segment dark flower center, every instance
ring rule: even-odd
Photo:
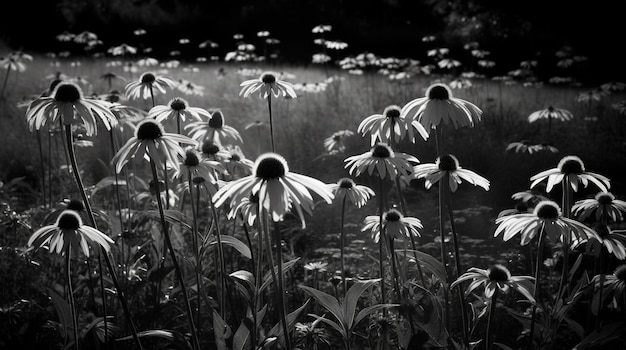
[[[383,115],[387,118],[391,119],[398,118],[400,117],[401,111],[400,107],[399,107],[395,105],[391,105],[393,106],[389,106],[384,110]]]
[[[146,120],[140,124],[137,129],[136,133],[136,137],[140,140],[154,140],[159,138],[163,136],[163,131],[161,127],[157,122],[150,120]]]
[[[450,172],[455,171],[458,169],[459,165],[458,159],[454,156],[450,154],[446,154],[438,158],[438,168],[443,171],[447,171]]]
[[[451,97],[451,93],[449,89],[445,85],[441,84],[435,84],[429,88],[426,94],[427,97],[432,100],[446,100],[450,98]]]
[[[626,264],[621,264],[623,265],[618,266],[615,271],[614,274],[616,277],[618,279],[623,282],[626,281]]]
[[[519,212],[527,212],[528,210],[528,205],[526,203],[522,202],[518,202],[515,207],[515,209]]]
[[[340,180],[339,180],[338,184],[340,188],[349,189],[353,188],[354,186],[354,181],[348,178],[344,178]]]
[[[271,84],[276,82],[276,79],[274,75],[270,73],[264,73],[261,78],[261,81],[266,84]]]
[[[582,174],[585,170],[584,165],[581,159],[575,156],[567,156],[562,159],[559,163],[558,167],[563,174]]]
[[[392,152],[389,146],[388,145],[379,143],[372,149],[372,155],[373,157],[382,158],[387,158],[391,156]]]
[[[402,214],[397,210],[395,209],[391,209],[385,213],[385,221],[390,222],[398,222],[402,218]]]
[[[54,96],[54,100],[61,102],[67,102],[72,103],[77,101],[81,99],[82,93],[81,89],[76,85],[72,83],[68,83],[64,82],[59,84],[56,88]]]
[[[209,155],[214,155],[218,153],[220,149],[220,147],[214,143],[212,142],[204,142],[202,146],[202,153]]]
[[[154,183],[154,180],[150,180],[149,185],[150,191],[152,195],[156,194],[156,187]],[[165,182],[161,180],[158,181],[158,186],[159,192],[164,192],[165,190]]]
[[[73,210],[77,212],[79,212],[85,209],[83,202],[79,200],[73,199],[68,202],[66,209]]]
[[[178,111],[185,110],[187,106],[187,105],[186,101],[180,98],[175,98],[170,102],[170,106],[172,110]]]
[[[498,264],[496,264],[491,267],[488,271],[488,273],[489,279],[493,281],[504,282],[508,281],[510,277],[510,273],[508,269],[502,265]]]
[[[332,141],[341,141],[342,136],[339,134],[335,134],[332,139],[334,140]]]
[[[194,167],[199,165],[199,159],[195,151],[193,150],[187,150],[185,156],[184,165],[188,167]]]
[[[256,167],[255,173],[256,177],[266,180],[275,179],[283,177],[286,173],[287,169],[286,168],[287,164],[281,156],[275,155],[269,155],[262,158],[257,162]]]
[[[560,208],[555,202],[551,201],[540,201],[535,208],[534,212],[537,217],[541,219],[553,219],[551,220],[557,219],[560,215]]]
[[[150,84],[155,82],[156,80],[156,78],[154,74],[150,73],[144,73],[141,77],[141,83],[144,84]]]
[[[211,128],[218,129],[223,127],[224,123],[224,119],[223,114],[219,111],[215,111],[211,116],[208,122],[209,127]]]
[[[201,176],[197,176],[192,178],[192,182],[195,184],[201,184],[205,182],[207,180],[203,177]]]
[[[595,197],[599,204],[604,205],[608,205],[612,204],[612,203],[615,198],[615,197],[612,193],[606,192],[599,192]]]
[[[65,211],[60,214],[58,221],[58,227],[61,229],[72,230],[76,230],[80,228],[81,224],[81,220],[79,216],[76,212],[72,211]]]
[[[553,106],[549,106],[547,109],[549,113],[555,112],[553,111],[555,110]]]
[[[242,159],[241,158],[238,154],[234,153],[232,154],[231,155],[230,160],[234,162],[238,162]]]

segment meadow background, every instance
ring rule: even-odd
[[[159,34],[123,32],[128,41],[112,41],[97,31],[94,48],[85,42],[50,40],[43,47],[56,50],[28,50],[10,40],[0,48],[0,56],[7,58],[21,52],[20,69],[2,59],[4,71],[0,111],[0,185],[2,241],[0,272],[3,281],[0,303],[5,328],[0,346],[32,344],[55,349],[64,344],[64,327],[57,318],[49,287],[63,283],[57,271],[40,267],[56,263],[52,257],[26,248],[28,238],[52,209],[42,205],[42,173],[39,160],[44,157],[57,176],[50,203],[78,197],[63,158],[63,140],[50,133],[52,159],[40,153],[36,135],[28,129],[24,118],[27,104],[42,94],[58,76],[76,82],[86,96],[98,97],[116,90],[123,92],[127,84],[149,71],[172,78],[183,86],[193,85],[195,90],[173,89],[155,96],[155,105],[165,105],[174,97],[183,97],[191,106],[224,112],[225,123],[241,132],[243,154],[252,161],[270,146],[266,103],[261,99],[240,97],[240,83],[270,71],[296,88],[297,99],[274,98],[272,107],[277,152],[285,157],[291,170],[330,183],[350,175],[344,167],[344,158],[369,151],[369,138],[357,134],[355,129],[364,118],[383,111],[388,105],[402,105],[425,94],[427,88],[437,81],[451,85],[454,96],[472,102],[483,110],[483,119],[473,127],[446,132],[446,150],[459,158],[462,167],[478,172],[492,183],[488,192],[465,183],[452,195],[464,266],[485,268],[495,263],[507,264],[515,274],[528,274],[529,259],[517,243],[493,237],[497,214],[516,205],[511,194],[529,189],[529,177],[556,165],[563,156],[576,155],[584,161],[587,170],[611,178],[611,192],[621,199],[625,192],[626,128],[622,71],[617,66],[612,76],[601,59],[579,55],[575,49],[559,46],[545,60],[518,60],[497,50],[484,50],[478,41],[454,39],[456,50],[446,51],[445,35],[422,35],[416,58],[360,52],[354,52],[347,35],[319,42],[320,35],[311,31],[316,24],[305,29],[311,39],[302,40],[313,54],[290,60],[279,51],[263,50],[264,35],[248,30],[248,35],[238,38],[235,30],[223,36],[234,40],[221,51],[200,54],[199,40],[179,36],[167,50],[147,51],[130,44],[133,52],[121,43],[159,42]],[[339,261],[339,205],[318,204],[303,230],[296,220],[286,219],[284,255],[289,258],[300,258],[290,277],[292,294],[291,311],[300,305],[305,296],[295,285],[302,282],[331,292]],[[350,276],[373,279],[377,276],[376,247],[368,232],[360,232],[364,217],[378,211],[375,199],[361,208],[350,208],[346,214]],[[425,190],[423,180],[412,180],[403,189],[409,215],[419,218],[424,225],[419,242],[420,251],[439,257],[437,189]],[[92,190],[103,179],[111,176],[109,136],[102,127],[97,137],[79,136],[86,145],[76,149],[85,184]],[[435,162],[436,152],[433,138],[426,141],[402,142],[393,149],[416,156],[423,163]],[[565,109],[573,113],[573,120],[528,123],[530,113],[550,106]],[[356,133],[345,140],[346,148],[341,152],[328,152],[323,141],[342,129]],[[554,146],[559,151],[517,152],[506,147],[521,140]],[[94,198],[94,207],[110,211],[112,190],[104,186]],[[151,328],[150,314],[134,307],[141,330]],[[124,100],[125,104],[147,111],[151,106],[150,100]],[[162,315],[162,328],[184,330],[184,321],[172,322]],[[576,199],[593,198],[597,190],[591,187],[576,191]],[[378,179],[362,175],[354,181],[376,189]],[[230,272],[244,265],[231,250],[229,254]],[[501,334],[518,331],[520,326],[504,323],[498,327]],[[315,273],[304,266],[319,262],[329,264]],[[146,57],[157,57],[155,66],[141,65]],[[86,282],[77,290],[87,298],[89,286]],[[517,343],[502,336],[499,340],[514,348]],[[133,134],[128,129],[120,134],[122,142]],[[559,203],[559,188],[548,195]],[[165,130],[175,130],[174,122],[165,122]],[[137,291],[149,283],[135,280]],[[110,82],[103,77],[112,72],[117,78]],[[398,203],[395,192],[389,191],[390,201]],[[331,37],[341,25],[324,33]],[[84,282],[89,276],[88,272],[78,279]],[[503,59],[502,69],[494,55]],[[137,175],[147,181],[149,173]]]

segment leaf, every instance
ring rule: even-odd
[[[164,210],[164,216],[167,223],[181,225],[190,231],[192,227],[188,223],[190,219],[181,212],[177,210],[170,209],[168,210]],[[156,220],[160,220],[160,215],[159,211],[151,210],[145,212],[152,218]]]
[[[330,326],[338,332],[344,339],[348,338],[348,334],[346,334],[346,330],[340,325],[338,323],[328,319],[322,316],[319,316],[314,314],[310,314],[308,315],[316,318],[315,322],[321,321],[322,322]]]
[[[494,342],[493,345],[495,345],[499,347],[504,350],[514,350],[514,349],[504,344],[496,342]]]
[[[342,333],[347,333],[348,329],[345,324],[344,309],[338,300],[333,296],[317,289],[308,286],[301,285],[297,286],[314,298],[319,304],[332,314],[344,329]]]
[[[357,315],[354,320],[354,325],[358,324],[361,320],[370,314],[376,311],[381,310],[384,308],[400,306],[400,304],[377,304],[365,308],[360,311]]]
[[[443,265],[439,260],[428,254],[420,251],[416,250],[407,249],[406,251],[412,254],[409,255],[417,256],[418,261],[423,264],[424,268],[436,275],[439,280],[444,284],[444,288],[447,281],[447,275],[446,270]],[[405,248],[401,250],[396,250],[396,252],[404,252]]]
[[[138,337],[142,338],[147,337],[152,337],[161,338],[167,340],[178,349],[185,350],[193,350],[191,344],[187,340],[180,332],[169,330],[155,329],[157,330],[150,330],[142,331],[138,333]],[[133,340],[133,335],[116,339],[119,341],[124,340]]]
[[[356,310],[357,303],[362,294],[366,290],[374,284],[378,283],[382,280],[379,278],[377,279],[363,280],[359,280],[354,283],[347,292],[344,298],[343,303],[343,310],[342,312],[344,319],[340,320],[345,326],[349,330],[351,330],[353,326],[354,317]]]
[[[294,327],[296,320],[299,316],[302,311],[306,308],[310,301],[308,298],[305,303],[300,307],[287,315],[287,329],[291,331]],[[285,344],[283,328],[279,321],[268,333],[267,339],[273,336],[278,337],[281,343]]]
[[[226,350],[226,339],[231,337],[232,333],[230,326],[223,320],[216,310],[213,310],[213,325],[215,337],[215,342],[218,350]]]
[[[623,321],[602,326],[601,328],[596,330],[592,332],[573,348],[573,350],[584,350],[590,348],[594,348],[598,346],[603,345],[620,337],[623,335],[623,330],[626,325]]]
[[[240,240],[233,236],[225,235],[221,235],[220,237],[222,244],[230,246],[236,250],[240,253],[246,258],[251,259],[251,252],[248,246]],[[217,244],[217,241],[212,241],[211,244]]]
[[[124,186],[127,184],[125,180],[122,180],[118,178],[116,182],[115,176],[110,176],[104,178],[94,185],[91,194],[93,197],[99,191],[108,187],[111,186],[117,185],[118,186]]]
[[[250,329],[246,326],[243,320],[240,324],[233,337],[233,341],[232,348],[234,350],[242,350],[250,346],[250,333],[251,333]]]
[[[60,323],[62,324],[65,331],[68,336],[73,337],[73,323],[71,313],[71,309],[69,303],[58,293],[52,288],[48,288],[48,293],[51,298],[56,311],[59,318]]]
[[[263,278],[263,282],[258,292],[258,293],[262,293],[269,285],[272,281],[272,278],[271,271],[267,271]],[[300,258],[299,257],[283,263],[283,273],[287,273],[295,264]],[[277,271],[277,266],[274,266],[273,269]]]

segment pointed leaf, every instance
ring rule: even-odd
[[[347,292],[344,298],[343,303],[343,310],[342,312],[344,319],[340,320],[348,330],[352,329],[354,319],[356,310],[357,303],[363,292],[373,285],[380,282],[382,280],[379,278],[377,279],[363,280],[359,280],[354,283]]]
[[[221,235],[220,238],[222,244],[230,246],[235,249],[246,258],[251,259],[251,252],[248,246],[240,240],[233,236]],[[217,240],[211,242],[211,244],[217,244]]]
[[[319,316],[314,314],[310,314],[308,315],[316,318],[316,322],[320,321],[330,326],[334,329],[341,335],[343,339],[347,339],[349,335],[345,332],[349,331],[345,329],[340,325],[338,323],[328,319],[322,316]]]
[[[250,346],[250,335],[251,331],[248,328],[243,321],[240,324],[233,337],[233,341],[232,350],[242,350]]]
[[[422,263],[425,269],[436,275],[437,277],[444,285],[447,284],[447,275],[446,270],[443,265],[439,260],[428,254],[417,250],[406,249],[410,256],[414,256],[416,255],[419,262],[417,263]],[[403,248],[400,252],[404,252]]]
[[[260,288],[259,293],[261,293],[269,286],[272,281],[272,278],[271,271],[267,271],[263,278],[263,282]],[[300,258],[299,257],[283,263],[283,273],[287,273],[295,264]],[[277,266],[273,266],[274,271],[277,271]]]
[[[218,350],[226,350],[227,348],[226,343],[226,339],[231,337],[232,333],[230,326],[222,319],[215,309],[213,311],[213,325],[215,338],[215,342]]]
[[[158,330],[150,330],[142,331],[137,334],[140,338],[147,337],[153,337],[165,339],[169,341],[175,348],[183,350],[193,350],[191,344],[187,340],[181,333],[177,331],[157,329]],[[120,338],[116,340],[133,340],[133,335]]]
[[[357,315],[354,320],[354,325],[358,324],[363,318],[376,311],[381,310],[384,308],[386,308],[400,306],[400,304],[377,304],[365,308],[360,311]]]
[[[343,308],[339,302],[336,298],[326,293],[314,288],[308,286],[300,285],[298,287],[304,290],[308,294],[314,298],[318,303],[332,314],[343,327],[347,327],[344,321]]]
[[[294,327],[296,320],[304,309],[309,303],[311,299],[307,299],[305,303],[297,309],[287,315],[287,328],[290,332]],[[278,337],[280,342],[284,345],[285,344],[283,327],[279,322],[269,331],[267,337],[275,336]]]

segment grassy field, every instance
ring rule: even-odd
[[[51,211],[48,204],[81,197],[67,165],[61,132],[38,134],[28,129],[25,119],[26,105],[49,87],[56,74],[77,82],[85,96],[100,96],[116,89],[123,93],[126,85],[148,71],[202,88],[202,94],[190,94],[174,89],[155,95],[154,105],[166,105],[175,96],[185,99],[189,106],[222,111],[225,123],[239,131],[243,139],[242,152],[250,161],[270,150],[268,104],[255,93],[246,99],[239,95],[242,81],[258,78],[264,71],[274,71],[279,78],[296,86],[298,98],[272,98],[275,150],[287,160],[290,170],[331,184],[349,175],[344,159],[370,150],[369,137],[356,134],[358,124],[369,115],[382,113],[388,105],[402,106],[423,94],[435,82],[452,83],[454,76],[417,74],[397,81],[371,70],[357,75],[335,67],[275,65],[256,63],[182,63],[176,67],[138,67],[132,73],[106,59],[55,60],[35,56],[23,72],[7,71],[0,111],[0,136],[4,142],[0,150],[0,199],[24,219],[21,227],[5,213],[3,246],[24,249],[28,236],[42,224]],[[495,263],[507,264],[514,274],[532,275],[530,259],[517,243],[493,237],[497,214],[516,205],[511,194],[529,189],[531,176],[556,166],[564,156],[573,155],[583,159],[586,170],[611,178],[611,192],[621,199],[625,192],[626,124],[620,111],[612,106],[624,102],[624,91],[605,92],[596,100],[583,98],[600,91],[600,87],[575,87],[486,79],[471,79],[471,86],[451,90],[455,97],[472,102],[483,110],[482,121],[469,128],[445,128],[442,141],[447,151],[458,158],[462,167],[476,172],[491,181],[488,192],[464,182],[452,196],[456,230],[459,235],[464,270],[473,266],[485,268]],[[288,215],[282,224],[285,261],[300,258],[287,275],[288,312],[301,307],[307,295],[297,288],[299,282],[333,294],[330,279],[340,271],[340,231],[341,205],[319,202],[303,230],[295,215]],[[142,262],[144,279],[122,279],[140,330],[161,329],[183,333],[189,342],[194,338],[187,332],[180,286],[171,272],[155,278],[155,262]],[[18,261],[36,261],[38,266],[61,263],[42,251],[23,251],[18,259],[4,251],[1,274],[18,271],[4,283],[1,306],[7,308],[21,298],[40,304],[48,310],[36,314],[32,309],[11,327],[26,324],[23,335],[38,331],[47,317],[56,320],[50,304],[35,300],[52,289],[63,295],[63,279],[58,270],[42,269]],[[437,187],[426,189],[421,178],[404,184],[401,199],[390,182],[385,184],[389,202],[398,205],[406,199],[406,215],[420,219],[423,225],[418,250],[438,258],[440,237]],[[377,198],[360,208],[352,207],[345,211],[346,261],[351,277],[365,279],[378,277],[378,245],[361,229],[364,217],[378,214]],[[77,159],[86,187],[91,190],[102,180],[113,175],[110,133],[101,124],[97,136],[80,138],[94,145],[77,148]],[[120,273],[126,274],[139,261],[132,245],[159,244],[157,225],[140,221],[129,224],[133,234],[126,243],[119,239],[114,248]],[[89,299],[98,286],[94,272],[96,261],[91,257],[91,264],[76,271],[77,295],[83,316],[88,309],[91,316],[81,318],[81,330],[88,332],[87,325],[96,318],[102,299]],[[109,236],[116,237],[116,226],[126,227],[116,217],[113,185],[93,195],[93,208],[101,212]],[[433,136],[427,140],[401,141],[393,150],[413,155],[423,163],[434,163],[437,153]],[[182,228],[172,230],[191,292],[195,295],[190,239]],[[574,115],[571,121],[545,120],[528,123],[530,113],[550,106],[568,110]],[[217,318],[204,310],[201,343],[210,347],[219,343]],[[356,132],[345,140],[346,150],[331,155],[324,147],[324,140],[340,129]],[[207,294],[216,305],[220,292],[212,256],[205,256]],[[506,148],[510,143],[524,140],[533,144],[550,143],[558,152],[517,153]],[[231,312],[219,311],[234,333],[240,326],[239,317],[246,312],[232,297],[228,303]],[[229,246],[226,250],[226,273],[249,268],[248,262]],[[67,344],[68,324],[46,328],[54,344]],[[513,348],[523,348],[516,340],[507,340],[506,322],[496,327],[497,340]],[[109,313],[122,328],[121,336],[131,336],[119,306]],[[375,346],[366,335],[371,328],[354,328],[359,346]],[[222,222],[223,230],[245,242],[246,236],[236,224]],[[150,99],[122,100],[124,104],[148,111],[152,106]],[[151,179],[148,165],[137,163],[134,175],[146,183]],[[598,190],[591,185],[574,193],[574,201],[593,197]],[[353,180],[378,191],[378,179],[374,176],[358,176]],[[173,299],[162,302],[160,313],[150,308],[155,294],[163,293]],[[128,126],[114,137],[119,149],[134,133]],[[325,330],[333,345],[328,348],[341,348],[339,338],[327,325]],[[421,327],[431,334],[431,346],[445,338],[418,321]],[[25,344],[24,336],[6,335],[4,344]],[[46,194],[42,194],[47,171],[55,174]],[[560,204],[561,188],[544,195]],[[165,132],[176,132],[176,122],[170,119],[164,123]],[[314,262],[329,263],[321,270],[302,268]],[[156,209],[148,203],[132,210],[147,213]],[[100,77],[111,72],[119,77],[110,84]],[[399,336],[395,346],[406,346],[409,336]],[[302,349],[313,346],[295,333]],[[509,332],[521,332],[519,324],[511,321]],[[323,314],[319,304],[306,312]],[[210,217],[200,219],[208,233]],[[17,286],[20,276],[30,275],[24,284]],[[84,346],[95,340],[83,336],[81,341]],[[133,341],[122,341],[113,346],[122,348]],[[372,291],[367,302],[373,302],[379,295]],[[485,328],[485,320],[476,320],[478,329]],[[514,300],[509,298],[502,302],[513,308]],[[115,295],[108,296],[110,304],[115,305]],[[225,336],[231,346],[235,335]],[[297,319],[305,324],[305,312]],[[320,91],[309,91],[304,88],[318,87]],[[483,338],[478,330],[473,339]],[[272,325],[280,318],[274,314]],[[246,128],[256,121],[260,125]]]

